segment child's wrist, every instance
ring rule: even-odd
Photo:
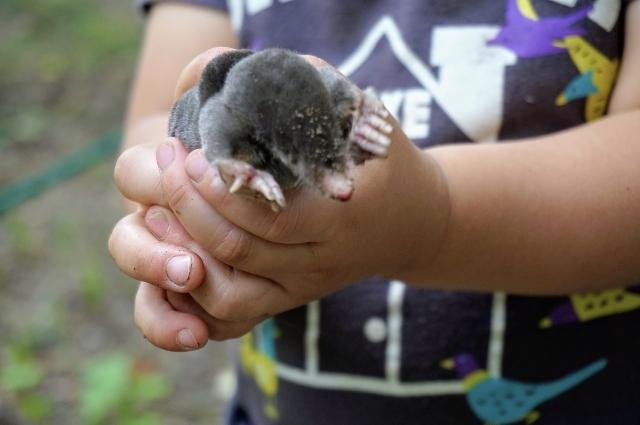
[[[407,252],[407,262],[403,269],[398,271],[397,278],[411,285],[422,287],[430,287],[435,284],[441,285],[441,282],[432,282],[430,278],[437,264],[438,257],[446,238],[451,207],[449,188],[446,175],[437,160],[427,149],[420,153],[421,164],[420,177],[416,179],[415,192],[411,194],[413,198],[413,211],[410,215],[413,231],[413,241]]]

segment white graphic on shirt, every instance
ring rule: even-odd
[[[393,281],[389,283],[387,302],[387,343],[385,353],[385,376],[388,382],[395,384],[399,383],[402,347],[402,323],[403,319],[402,308],[406,286],[403,282]]]
[[[251,16],[257,14],[266,10],[276,3],[288,3],[294,0],[227,0],[227,5],[233,29],[237,32],[241,29],[244,18],[245,9],[247,14]]]
[[[267,9],[273,5],[273,0],[246,0],[246,10],[249,15],[254,15]]]
[[[516,57],[506,49],[485,46],[485,41],[495,35],[499,28],[486,26],[436,27],[433,31],[430,62],[440,70],[437,79],[429,65],[425,64],[405,43],[393,19],[386,15],[374,26],[358,48],[339,68],[347,77],[361,67],[373,52],[382,37],[386,37],[395,55],[422,86],[417,87],[383,91],[378,94],[390,111],[397,117],[410,137],[419,138],[428,136],[432,100],[438,104],[470,139],[477,141],[495,140],[502,121],[502,104],[504,68],[515,63]],[[427,396],[464,394],[463,382],[457,379],[403,382],[400,379],[402,367],[402,348],[403,306],[406,287],[401,281],[391,281],[387,290],[387,313],[384,338],[377,338],[386,344],[384,359],[384,377],[321,371],[321,354],[318,341],[322,332],[320,300],[307,305],[304,367],[300,368],[276,361],[278,378],[303,386],[332,390],[343,390],[397,396]],[[495,293],[490,314],[490,329],[486,369],[491,376],[501,377],[502,361],[506,320],[506,294]]]
[[[499,27],[477,26],[472,27],[452,26],[450,27],[435,27],[432,34],[431,64],[440,67],[439,85],[450,115],[463,131],[474,141],[496,141],[503,117],[503,102],[505,67],[516,63],[517,56],[509,50],[501,47],[487,46],[487,42],[498,33]]]
[[[416,88],[382,91],[377,94],[391,114],[399,120],[404,131],[409,138],[414,140],[425,139],[429,136],[430,130],[429,122],[431,114],[431,105],[432,97],[430,93],[422,88],[416,86]]]
[[[596,0],[593,6],[593,10],[589,13],[588,17],[597,24],[607,31],[611,31],[617,22],[621,8],[621,0]],[[577,0],[549,0],[569,7],[575,7],[577,3]]]
[[[431,396],[461,394],[465,392],[462,381],[456,379],[435,381],[407,382],[400,382],[402,342],[402,325],[403,321],[402,308],[406,286],[401,281],[393,281],[388,285],[387,300],[387,319],[384,378],[343,373],[325,372],[318,369],[321,355],[318,345],[318,340],[321,332],[320,301],[316,301],[307,305],[307,326],[305,332],[305,368],[301,369],[277,361],[277,373],[279,378],[302,386],[332,390],[343,390],[397,396]],[[488,355],[486,369],[491,376],[500,377],[501,371],[506,320],[506,294],[495,292],[491,311],[490,338],[488,342]]]
[[[365,63],[383,37],[387,39],[395,56],[432,97],[462,132],[472,141],[496,141],[502,121],[502,112],[504,73],[505,67],[516,63],[517,58],[510,50],[497,46],[487,46],[486,41],[494,37],[500,29],[496,26],[463,26],[435,27],[433,31],[431,51],[431,62],[440,68],[440,79],[436,78],[431,68],[411,50],[404,40],[394,20],[389,16],[384,16],[370,31],[355,52],[346,59],[339,67],[340,71],[348,76],[352,74]],[[420,117],[420,112],[410,111],[413,117]],[[425,108],[422,103],[422,115],[423,119]]]
[[[564,6],[573,7],[577,4],[577,0],[549,0],[556,3],[564,5]]]
[[[621,8],[621,0],[597,0],[594,4],[593,9],[588,16],[594,22],[607,31],[611,31],[617,22]]]
[[[242,27],[244,15],[243,6],[243,0],[227,0],[227,5],[232,27],[236,33],[239,33]]]

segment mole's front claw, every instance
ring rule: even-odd
[[[242,161],[231,159],[223,159],[216,162],[218,168],[223,179],[228,184],[232,182],[228,189],[232,194],[240,191],[244,186],[249,194],[256,195],[265,199],[270,202],[272,208],[275,212],[286,206],[285,198],[280,187],[271,174],[265,171],[256,169],[251,165]]]
[[[256,170],[256,174],[251,180],[248,185],[249,188],[263,195],[270,203],[273,210],[277,212],[280,209],[285,208],[286,204],[285,198],[279,185],[270,173],[260,170]]]
[[[358,147],[367,153],[382,157],[386,156],[388,152],[388,148],[391,142],[388,136],[393,130],[393,126],[385,120],[390,115],[380,100],[375,95],[370,88],[362,92],[360,106],[354,117],[354,123],[351,135],[352,141],[356,143]]]

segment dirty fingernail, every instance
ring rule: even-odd
[[[168,277],[172,282],[178,286],[183,286],[188,281],[191,269],[191,257],[187,255],[182,255],[171,258],[168,262],[166,268],[166,272]]]
[[[177,335],[177,342],[182,348],[191,350],[198,348],[198,344],[196,339],[194,335],[190,329],[185,328],[180,330]]]
[[[209,164],[207,160],[204,156],[200,150],[200,153],[190,156],[187,161],[186,166],[186,171],[190,178],[196,183],[200,181],[209,167]]]
[[[157,208],[153,208],[149,210],[146,216],[146,223],[148,228],[159,240],[163,240],[166,236],[169,230],[169,223],[165,214],[161,209]]]
[[[169,142],[165,142],[157,148],[156,153],[156,160],[158,165],[160,169],[164,171],[172,162],[174,158],[174,153],[173,146]]]

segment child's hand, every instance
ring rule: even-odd
[[[160,146],[158,154],[164,197],[190,235],[214,257],[236,270],[230,283],[215,282],[212,288],[201,287],[191,294],[213,316],[229,320],[244,319],[272,315],[326,295],[362,278],[377,275],[398,278],[408,274],[416,262],[426,261],[430,254],[419,248],[436,245],[446,217],[447,205],[440,206],[433,187],[440,184],[436,171],[428,167],[427,160],[396,130],[392,150],[388,159],[371,162],[358,170],[355,182],[355,194],[349,202],[341,203],[304,190],[288,194],[288,207],[279,213],[273,213],[268,205],[231,193],[198,149],[188,156],[177,140]],[[432,243],[428,244],[417,236],[427,235]]]
[[[177,139],[164,144],[157,151],[163,196],[189,234],[212,256],[231,267],[228,274],[213,276],[204,285],[192,292],[193,297],[212,316],[229,321],[248,320],[269,316],[319,298],[362,278],[377,275],[398,278],[409,275],[416,263],[424,264],[434,254],[448,214],[448,205],[441,175],[430,157],[420,152],[405,136],[394,121],[393,140],[387,160],[372,160],[356,170],[355,196],[346,203],[335,202],[305,190],[287,194],[288,207],[279,213],[273,213],[268,205],[237,195],[232,195],[198,149],[188,156]],[[192,83],[202,67],[192,67],[191,72],[187,69],[182,78]],[[205,64],[212,57],[207,53],[195,63]],[[312,57],[311,62],[325,67],[322,61]],[[180,83],[183,90],[190,85]]]
[[[177,349],[175,337],[181,327],[192,328],[198,346],[203,346],[202,333],[203,324],[208,325],[209,336],[215,339],[237,336],[247,331],[262,318],[290,309],[340,289],[352,282],[368,276],[377,275],[399,278],[410,275],[415,264],[427,261],[434,254],[448,214],[448,205],[441,175],[431,159],[415,148],[393,121],[392,145],[387,159],[371,161],[356,170],[355,196],[344,204],[304,191],[287,194],[288,208],[278,214],[273,213],[267,205],[229,193],[199,151],[192,152],[185,164],[186,153],[180,143],[174,140],[162,145],[157,153],[158,162],[164,170],[159,183],[156,167],[150,163],[149,150],[142,148],[124,154],[119,161],[116,178],[124,195],[141,203],[171,206],[189,234],[196,235],[193,242],[168,210],[161,210],[170,225],[157,242],[148,231],[125,221],[116,226],[111,244],[114,257],[122,269],[131,276],[176,291],[165,284],[167,253],[181,245],[191,250],[183,250],[192,256],[193,272],[188,274],[188,288],[192,289],[202,280],[201,257],[207,270],[205,284],[190,292],[202,309],[188,297],[143,284],[136,299],[136,323],[153,343],[164,348]],[[184,72],[178,85],[178,94],[193,84],[204,66],[216,52],[210,51],[196,59]],[[149,210],[136,224],[146,221],[150,229],[158,208]],[[313,64],[325,66],[321,60],[309,58]]]

